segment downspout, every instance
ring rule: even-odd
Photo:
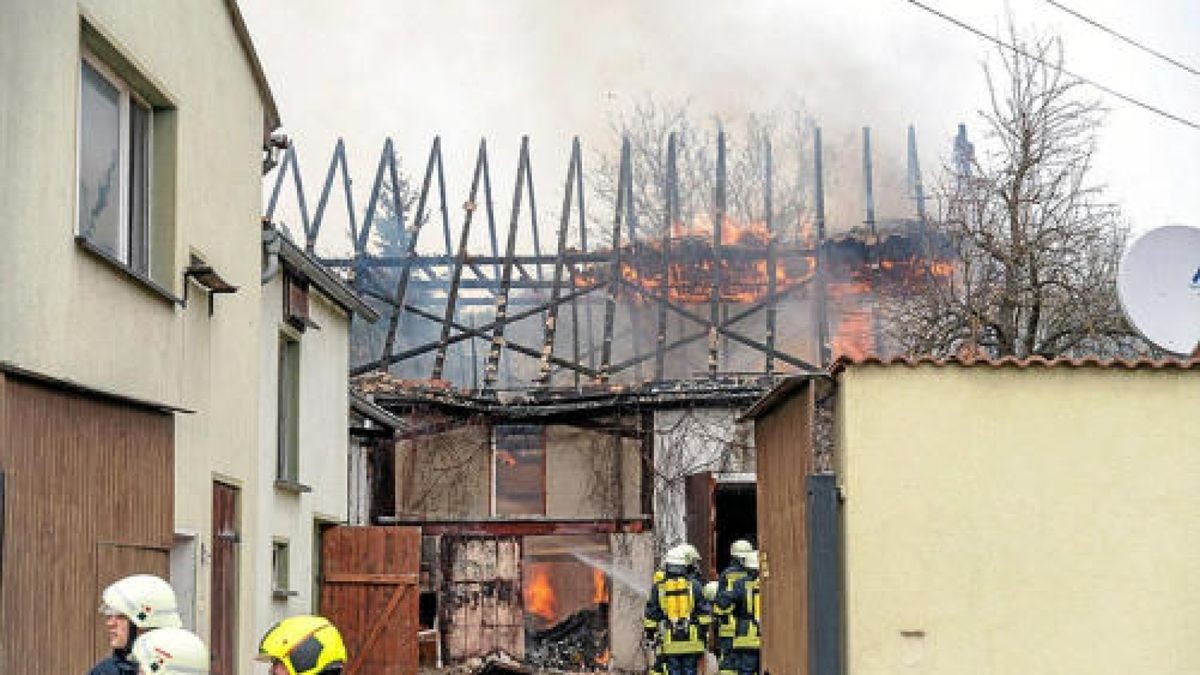
[[[264,227],[262,231],[262,245],[265,262],[261,277],[261,283],[265,285],[278,274],[280,266],[279,260],[282,244],[281,233],[268,223],[264,222]]]

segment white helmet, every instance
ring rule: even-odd
[[[193,633],[181,628],[163,628],[146,632],[135,641],[131,651],[131,657],[139,666],[139,672],[143,675],[203,675],[209,673],[209,654],[203,642]]]
[[[753,546],[748,541],[743,539],[740,539],[732,543],[730,550],[731,558],[744,562],[744,556],[754,550]]]
[[[108,586],[101,594],[105,613],[125,615],[137,629],[179,628],[182,624],[177,607],[175,594],[170,584],[157,576],[141,574],[124,578]]]
[[[700,555],[696,547],[689,543],[684,543],[679,546],[682,549],[687,560],[687,564],[691,565],[697,563],[700,559]]]
[[[703,586],[703,597],[710,602],[715,600],[718,590],[718,581],[710,581]]]
[[[755,571],[759,570],[759,551],[752,551],[744,556],[743,565],[749,570],[753,570]]]
[[[673,566],[686,567],[689,563],[688,556],[682,546],[677,546],[668,550],[665,554],[662,561],[664,566]]]

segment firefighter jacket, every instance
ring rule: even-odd
[[[734,650],[757,650],[761,648],[760,616],[760,582],[757,574],[748,573],[745,577],[735,581],[729,589],[719,588],[715,606],[732,620],[734,627],[732,646]]]
[[[731,563],[720,575],[718,582],[718,594],[725,591],[731,591],[734,583],[747,576],[747,571],[738,560],[734,559]],[[731,611],[723,610],[720,606],[714,604],[714,621],[717,625],[717,637],[722,638],[734,638],[735,624]]]
[[[711,622],[711,605],[703,596],[703,588],[699,581],[689,577],[686,573],[668,568],[661,580],[656,579],[646,604],[644,616],[644,626],[647,632],[657,632],[660,653],[665,656],[704,653],[706,645],[708,628]]]

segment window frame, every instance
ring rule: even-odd
[[[277,340],[276,377],[276,458],[275,486],[301,492],[309,491],[299,481],[300,445],[300,381],[302,350],[300,338],[287,330],[280,329]],[[288,362],[289,353],[294,353],[295,363]]]
[[[155,107],[99,56],[85,46],[81,46],[78,68],[78,103],[76,107],[75,204],[74,230],[76,237],[137,275],[151,278],[153,211],[154,141]],[[84,116],[83,101],[85,64],[118,92],[118,174],[121,179],[118,206],[118,241],[115,255],[81,231],[82,197],[80,182],[82,177],[83,125]],[[140,208],[143,224],[140,243],[143,248],[144,269],[136,265],[133,239],[134,227],[130,192],[133,187],[132,116],[131,109],[135,105],[146,111],[145,137],[141,144],[146,165],[141,187],[142,201]]]
[[[287,600],[298,595],[298,591],[291,589],[291,553],[290,542],[287,538],[273,537],[271,543],[271,589],[272,597],[277,600]]]

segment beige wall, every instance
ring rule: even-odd
[[[839,472],[844,488],[847,672],[863,675],[875,673],[1164,673],[1200,673],[1195,627],[1200,620],[1200,372],[1081,368],[891,367],[851,366],[841,375]]]
[[[260,382],[259,435],[259,539],[252,544],[256,549],[254,596],[255,633],[260,634],[287,615],[313,613],[315,530],[317,522],[338,525],[347,521],[348,449],[348,315],[324,297],[313,285],[309,291],[310,318],[320,327],[299,333],[284,323],[282,313],[282,273],[262,287],[262,326],[260,343],[263,376]],[[275,487],[277,430],[278,342],[282,331],[299,341],[300,349],[298,479],[312,491],[300,494]],[[289,543],[289,588],[298,594],[289,598],[272,597],[272,544],[277,538]]]
[[[176,417],[175,528],[195,534],[206,549],[211,539],[211,481],[218,476],[242,488],[241,525],[243,539],[255,542],[258,387],[259,264],[260,169],[263,105],[224,4],[216,0],[164,3],[153,0],[13,0],[5,2],[0,27],[0,202],[3,206],[0,242],[0,358],[32,370],[132,396],[189,408],[196,413]],[[76,161],[76,118],[78,106],[81,13],[174,102],[177,127],[175,171],[176,235],[168,284],[182,293],[181,273],[191,251],[198,251],[240,292],[219,298],[211,318],[202,295],[185,310],[154,294],[75,245]],[[207,639],[209,566],[205,557],[197,554],[198,630]],[[251,604],[255,553],[248,548],[240,558],[242,610]],[[253,621],[243,620],[239,654],[254,650]]]
[[[622,438],[619,455],[611,434],[562,425],[546,427],[546,510],[548,516],[560,518],[586,518],[637,517],[641,510],[641,466],[640,441]]]

